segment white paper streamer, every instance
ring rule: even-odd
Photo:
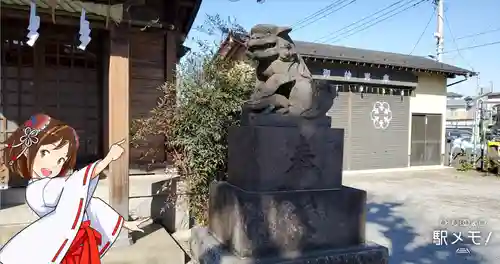
[[[86,13],[84,9],[82,7],[82,10],[80,20],[80,32],[79,30],[80,37],[79,39],[81,43],[78,47],[78,49],[83,50],[85,50],[87,46],[90,42],[91,41],[90,32],[91,34],[90,24],[86,19]]]
[[[30,4],[30,13],[29,24],[28,28],[29,32],[27,36],[28,40],[26,43],[30,46],[33,46],[37,40],[39,36],[39,33],[37,32],[40,27],[40,17],[36,15],[36,4],[32,1]]]

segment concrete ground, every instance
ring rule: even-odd
[[[114,247],[109,250],[102,260],[102,264],[171,264],[185,264],[185,258],[184,253],[167,231],[159,225],[152,224],[144,228],[145,233],[133,233],[132,237],[135,241],[134,245],[122,247]]]
[[[184,252],[168,232],[160,225],[151,223],[147,224],[143,227],[144,233],[136,232],[132,232],[132,239],[136,242],[129,246],[113,246],[102,259],[102,264],[183,264],[187,261]]]
[[[365,173],[361,174],[351,173],[344,176],[344,185],[350,186],[368,191],[367,234],[367,239],[388,247],[391,255],[390,264],[459,264],[463,263],[480,264],[493,264],[500,263],[500,184],[500,178],[493,176],[484,177],[474,172],[459,172],[452,168],[428,171],[385,172],[371,174]],[[458,219],[482,220],[480,230],[483,235],[482,241],[474,239],[482,245],[474,245],[472,239],[467,239],[468,231],[476,231],[470,227],[460,227],[453,222]],[[432,232],[446,230],[449,238],[448,243],[455,241],[455,236],[451,232],[461,232],[464,243],[445,246],[434,245]],[[488,245],[484,245],[488,232],[492,232]],[[456,254],[457,248],[463,248],[463,252],[470,251],[470,253]],[[444,220],[450,221],[447,225]]]
[[[343,184],[368,191],[368,205],[366,234],[368,240],[387,246],[391,252],[390,264],[495,264],[500,263],[500,198],[497,194],[500,190],[500,178],[493,176],[483,177],[473,172],[459,172],[453,169],[393,172],[361,173],[346,173]],[[165,244],[162,250],[150,255],[145,252],[153,252],[160,247],[153,242],[161,243],[165,238],[144,237],[149,241],[151,246],[141,246],[127,250],[129,255],[122,255],[118,251],[114,251],[123,259],[129,259],[134,255],[136,261],[147,254],[151,258],[150,262],[108,262],[104,258],[104,264],[123,263],[180,263],[182,255],[178,245],[172,246],[168,250]],[[451,232],[461,232],[464,242],[446,246],[435,245],[433,238],[433,231],[448,231],[448,244],[454,241],[456,237]],[[455,226],[453,222],[458,219],[481,220],[481,227],[477,229]],[[484,246],[485,238],[475,240],[482,245],[474,245],[468,235],[468,231],[481,231],[484,236],[492,232],[488,245]],[[456,253],[457,248],[467,249],[470,253]],[[165,259],[168,254],[176,257]],[[181,245],[186,244],[180,241]],[[444,223],[448,219],[448,224]]]
[[[500,178],[493,176],[485,177],[469,172],[464,173],[451,169],[441,169],[437,170],[366,173],[349,173],[344,176],[344,184],[350,186],[368,191],[367,240],[387,246],[391,254],[390,264],[493,264],[500,263],[500,199],[498,195],[500,191]],[[104,264],[166,263],[179,264],[184,263],[184,255],[181,249],[165,231],[153,224],[143,237],[138,239],[135,245],[125,248],[113,248],[103,259]],[[452,226],[455,219],[482,220],[480,231],[485,235],[492,232],[488,245],[484,246],[485,238],[476,240],[482,245],[473,245],[473,241],[466,238],[467,232],[476,230],[469,227]],[[451,232],[461,232],[466,243],[444,246],[438,246],[433,243],[433,231],[447,230],[450,244],[455,236]],[[459,248],[467,249],[470,253],[459,254],[455,252]],[[448,219],[448,224],[444,223]]]

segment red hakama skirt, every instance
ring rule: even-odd
[[[62,261],[61,264],[101,264],[100,257],[98,246],[99,247],[101,243],[101,234],[90,226],[90,221],[83,221],[70,247]]]

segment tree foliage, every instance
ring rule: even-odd
[[[133,121],[132,142],[139,142],[150,136],[161,135],[165,137],[168,151],[178,171],[187,180],[190,208],[198,224],[205,224],[207,217],[208,187],[212,181],[225,177],[227,156],[227,136],[229,127],[238,124],[241,106],[244,100],[248,98],[254,83],[254,69],[244,61],[236,62],[223,59],[215,54],[218,46],[199,38],[198,42],[201,51],[188,54],[186,60],[179,66],[177,83],[166,83],[159,88],[162,92],[157,105],[147,117],[139,119]],[[220,32],[222,37],[234,29],[241,30],[241,26],[236,25],[232,20],[224,21],[217,15],[207,17],[203,30],[210,36]]]

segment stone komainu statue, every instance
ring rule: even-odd
[[[300,116],[306,118],[311,119],[325,115],[332,105],[333,101],[332,91],[329,85],[325,82],[315,82],[308,68],[303,60],[296,50],[295,44],[289,35],[292,29],[287,27],[283,27],[262,24],[254,26],[251,30],[250,37],[247,42],[247,55],[253,60],[257,62],[257,66],[256,71],[257,81],[255,89],[250,99],[243,106],[247,111],[259,113],[277,113],[292,116]]]

